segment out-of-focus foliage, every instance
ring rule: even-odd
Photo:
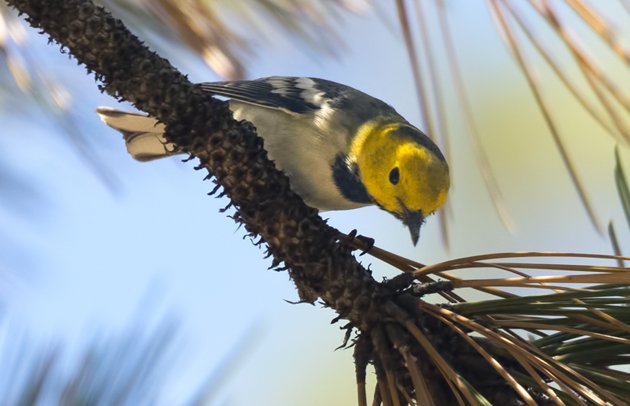
[[[619,196],[624,213],[629,227],[630,227],[630,189],[627,178],[624,171],[619,151],[619,148],[615,148],[615,180]]]
[[[615,167],[614,176],[620,201],[627,223],[628,227],[630,227],[630,190],[623,166],[619,151],[619,146],[615,150]],[[611,220],[608,225],[608,233],[614,253],[620,256],[622,255],[622,251],[613,222]],[[619,266],[624,266],[624,260],[618,260]]]
[[[207,1],[197,0],[183,2],[175,0],[103,0],[102,3],[134,28],[144,31],[144,38],[159,38],[160,42],[167,40],[170,44],[183,43],[200,56],[208,66],[224,79],[239,79],[246,76],[246,64],[256,52],[256,46],[260,39],[267,42],[280,35],[299,41],[300,48],[322,52],[331,55],[337,55],[344,43],[337,29],[337,23],[349,12],[364,12],[368,6],[368,0],[337,0],[325,2],[316,2],[305,0],[290,1],[284,0]],[[161,48],[157,40],[153,44]]]
[[[45,347],[28,339],[27,335],[17,333],[18,328],[5,320],[0,328],[0,362],[3,366],[0,376],[0,403],[4,405],[22,405],[26,406],[42,404],[84,405],[129,404],[137,405],[154,404],[165,388],[164,384],[172,371],[170,367],[175,357],[175,338],[176,324],[164,319],[158,326],[150,328],[135,328],[120,336],[95,336],[90,345],[71,361],[63,346],[53,345]]]
[[[580,176],[580,166],[571,155],[567,146],[572,142],[570,134],[562,134],[562,121],[572,119],[554,112],[554,101],[542,84],[541,72],[554,76],[592,118],[610,135],[627,147],[630,140],[630,91],[622,84],[630,82],[630,52],[623,40],[629,33],[621,30],[630,16],[626,2],[590,4],[584,0],[554,1],[538,1],[488,0],[486,4],[495,21],[498,33],[504,40],[519,69],[525,78],[568,172],[592,224],[602,234],[603,228]],[[467,94],[462,72],[466,70],[467,61],[458,57],[458,44],[452,39],[468,28],[449,25],[448,11],[457,7],[453,2],[442,0],[432,2],[396,0],[399,18],[414,75],[423,118],[429,134],[441,141],[447,152],[449,143],[448,122],[452,114],[460,114],[458,110],[444,104],[444,94],[450,84],[460,103],[460,110],[468,124],[468,130],[483,178],[499,216],[509,230],[512,225],[490,162],[479,137],[481,131],[472,113],[471,101],[476,95]],[[448,61],[449,70],[438,71],[436,63],[442,56]],[[483,44],[479,44],[479,55],[483,54]],[[603,15],[602,8],[607,8],[608,13]],[[413,36],[414,28],[420,39]],[[609,12],[617,7],[618,13]],[[412,3],[412,12],[407,8]]]

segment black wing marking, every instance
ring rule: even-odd
[[[347,93],[355,90],[343,85],[321,79],[293,77],[270,77],[254,80],[202,83],[198,85],[205,91],[237,100],[262,106],[282,109],[296,113],[318,112],[324,105],[333,106],[345,98]]]
[[[338,154],[332,166],[333,175],[333,179],[340,193],[346,198],[354,202],[369,204],[374,202],[370,197],[364,185],[361,181],[359,176],[357,164],[347,162],[347,157],[342,154]]]

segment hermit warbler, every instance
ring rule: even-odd
[[[409,228],[414,246],[418,241],[420,228],[426,216],[435,212],[445,201],[450,183],[448,166],[438,147],[421,131],[410,124],[386,103],[350,87],[327,80],[302,77],[270,77],[256,80],[203,83],[198,85],[204,92],[228,98],[230,108],[236,120],[247,120],[254,124],[262,138],[269,157],[277,167],[288,175],[292,189],[298,193],[308,205],[323,211],[351,209],[375,204],[398,218]],[[128,151],[136,160],[145,161],[160,158],[180,152],[163,138],[164,126],[151,117],[100,106],[97,111],[103,121],[123,134]]]

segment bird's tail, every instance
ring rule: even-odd
[[[135,159],[139,161],[148,161],[174,155],[180,153],[172,143],[167,142],[163,135],[165,128],[164,124],[158,123],[156,119],[146,115],[118,110],[108,107],[99,107],[95,110],[104,123],[122,133],[129,153]]]

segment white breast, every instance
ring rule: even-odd
[[[285,172],[289,177],[292,189],[300,195],[307,204],[322,211],[331,210],[343,210],[365,206],[345,199],[338,190],[332,178],[332,165],[338,153],[347,153],[348,147],[346,134],[332,134],[312,125],[307,117],[278,110],[267,108],[230,100],[230,107],[236,120],[248,120],[256,126],[259,135],[263,138],[265,148],[268,152],[269,158],[275,162],[277,168]]]

